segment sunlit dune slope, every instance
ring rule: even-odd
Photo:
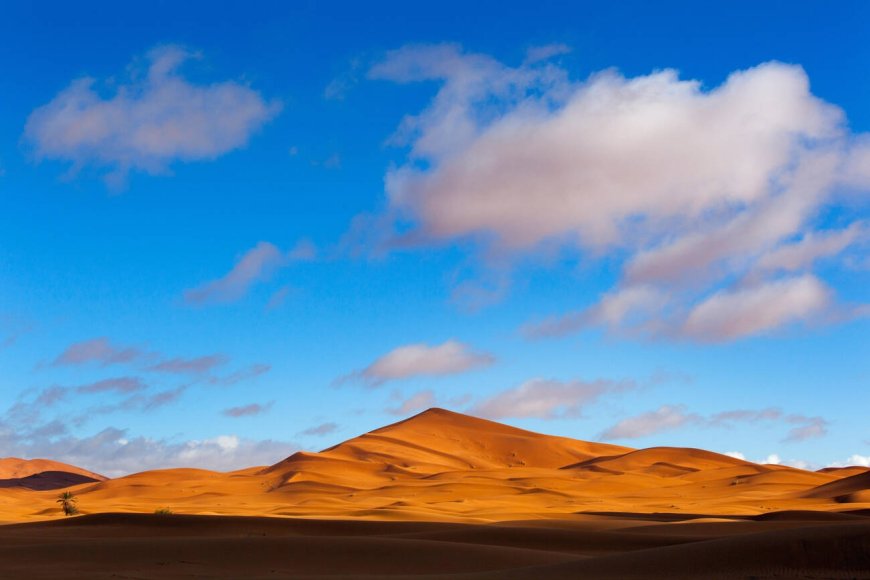
[[[431,409],[411,418],[359,436],[318,453],[299,453],[265,470],[262,474],[283,474],[285,481],[324,480],[331,482],[348,481],[360,482],[361,477],[379,481],[383,479],[394,480],[403,476],[416,477],[449,472],[459,472],[514,468],[558,468],[567,464],[600,456],[626,452],[629,448],[544,435],[440,409]]]
[[[165,507],[177,513],[478,522],[572,518],[585,513],[659,513],[731,516],[762,514],[787,510],[839,511],[870,508],[865,471],[846,469],[812,472],[779,465],[762,465],[699,449],[664,447],[638,450],[535,433],[440,409],[431,410],[341,443],[318,453],[299,452],[271,466],[221,473],[195,469],[173,469],[149,471],[112,480],[87,483],[69,488],[77,495],[81,512],[149,512]],[[56,491],[34,491],[20,488],[0,489],[0,505],[5,522],[57,517]]]

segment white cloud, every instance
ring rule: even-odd
[[[839,254],[851,245],[857,242],[866,240],[870,231],[865,223],[857,222],[844,229],[805,234],[801,239],[793,243],[779,247],[759,259],[757,265],[759,269],[771,270],[798,271],[808,268],[817,260]]]
[[[746,458],[744,454],[740,452],[736,451],[732,451],[724,453],[724,455],[734,458],[742,460],[746,460]]]
[[[830,467],[844,467],[853,466],[870,467],[870,456],[868,456],[857,454],[853,454],[848,458],[844,461],[840,462],[839,461],[829,464]]]
[[[251,135],[277,114],[281,108],[279,102],[265,100],[260,94],[244,84],[233,81],[199,84],[187,80],[178,70],[185,62],[198,56],[181,47],[170,45],[155,48],[147,54],[145,71],[137,67],[125,83],[99,82],[90,76],[76,79],[50,102],[34,111],[27,121],[24,137],[34,145],[37,157],[71,162],[74,171],[88,165],[109,170],[107,180],[115,184],[123,183],[129,171],[136,170],[152,174],[165,172],[173,162],[209,160],[246,145]]]
[[[309,241],[301,241],[288,252],[283,252],[272,243],[261,241],[239,258],[233,268],[224,276],[206,283],[198,287],[185,291],[184,296],[186,302],[199,305],[235,302],[244,297],[254,284],[269,280],[275,272],[293,262],[314,260],[317,250]]]
[[[475,404],[470,410],[470,414],[493,419],[516,418],[530,418],[552,419],[579,416],[585,406],[592,404],[605,394],[622,392],[635,388],[635,384],[629,381],[619,382],[605,380],[587,381],[561,381],[536,378],[527,381],[516,387],[502,392]]]
[[[453,339],[438,345],[430,345],[423,343],[418,343],[401,346],[380,357],[368,366],[347,376],[340,378],[339,382],[356,379],[361,380],[371,386],[378,386],[388,381],[424,376],[439,376],[457,374],[488,366],[495,362],[495,358],[487,353],[475,351],[469,346]]]
[[[703,340],[729,340],[770,331],[788,323],[821,315],[831,303],[831,290],[815,277],[807,274],[802,276],[774,281],[755,287],[730,291],[719,291],[695,306],[686,319],[682,329],[684,335]]]
[[[862,139],[849,134],[842,111],[812,95],[806,73],[799,67],[773,62],[731,74],[721,86],[708,88],[669,69],[629,79],[614,71],[599,73],[582,82],[570,82],[567,72],[554,64],[533,59],[513,68],[485,55],[465,53],[456,45],[410,46],[390,53],[370,71],[370,77],[403,82],[438,80],[440,88],[427,109],[404,118],[392,142],[410,145],[406,164],[390,170],[385,179],[391,219],[400,224],[385,242],[389,246],[473,239],[486,248],[485,255],[516,256],[564,246],[593,258],[613,255],[623,262],[623,279],[593,306],[528,329],[531,336],[562,334],[591,326],[638,334],[698,337],[686,320],[697,307],[708,314],[731,295],[730,307],[751,298],[741,279],[752,274],[756,295],[778,287],[777,270],[795,272],[794,295],[763,323],[734,330],[712,325],[703,328],[703,340],[734,340],[815,316],[832,305],[833,292],[822,292],[823,282],[812,286],[810,270],[816,258],[839,254],[854,241],[856,226],[847,225],[842,235],[814,234],[822,208],[837,202],[837,193],[846,185],[867,194],[870,176],[859,164],[870,152]],[[718,296],[713,305],[703,305],[712,294]]]

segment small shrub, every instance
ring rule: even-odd
[[[155,516],[156,515],[162,515],[164,516],[169,515],[173,515],[174,513],[173,511],[168,508],[159,508],[154,511]]]

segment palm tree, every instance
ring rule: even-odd
[[[78,509],[75,504],[77,500],[72,492],[68,491],[65,491],[58,496],[57,503],[61,504],[61,508],[66,516],[78,515]]]

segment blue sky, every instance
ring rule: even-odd
[[[548,433],[638,446],[681,445],[815,467],[870,461],[870,433],[866,425],[870,287],[868,204],[870,185],[870,50],[865,40],[866,3],[732,2],[700,9],[695,3],[445,3],[427,10],[398,3],[150,3],[141,7],[47,2],[8,7],[0,25],[0,444],[0,455],[47,456],[113,474],[160,466],[191,465],[223,469],[276,461],[298,448],[319,449],[436,404]]]

